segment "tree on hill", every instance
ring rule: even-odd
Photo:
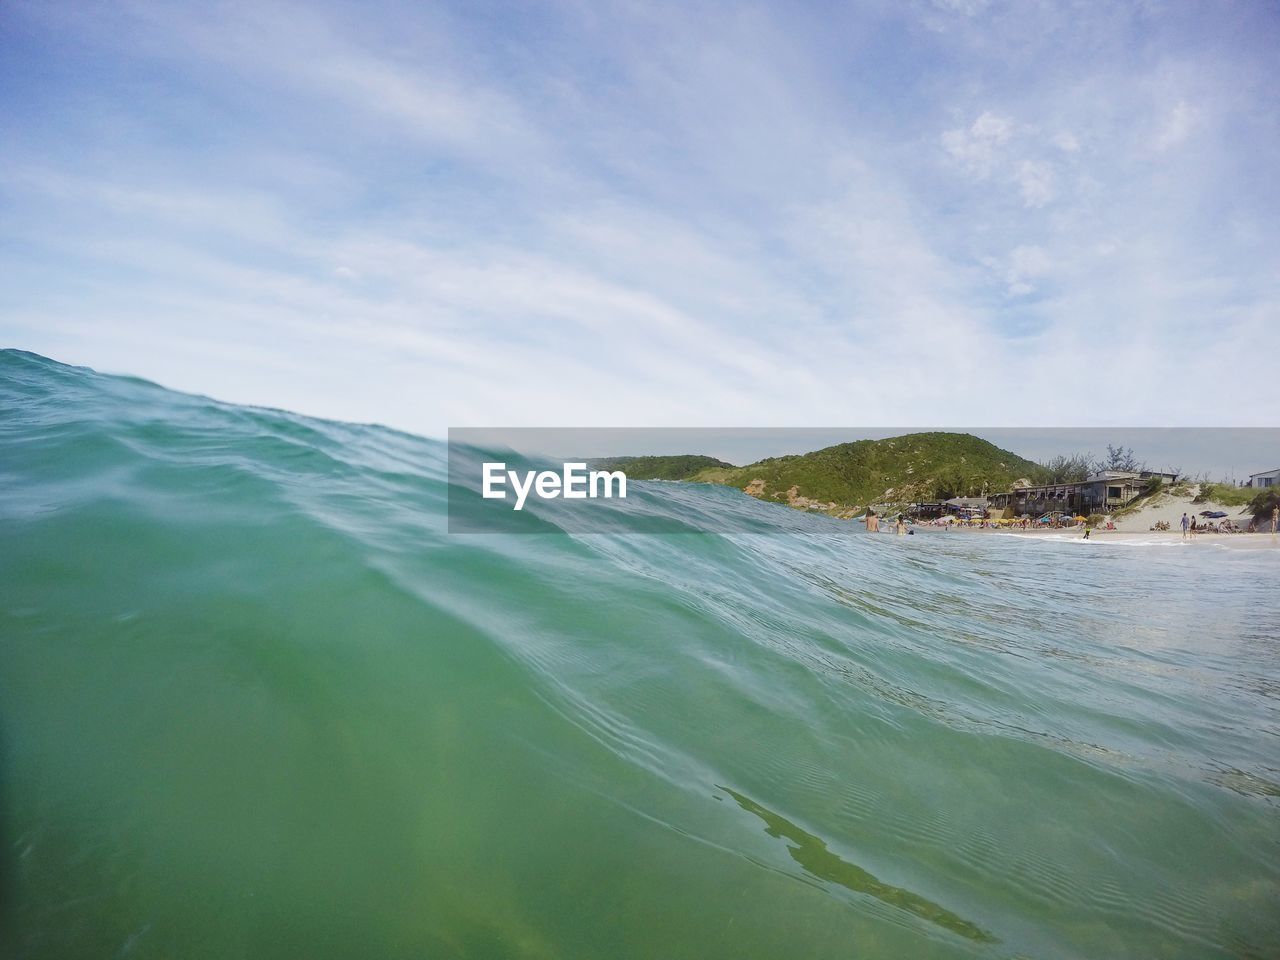
[[[1115,446],[1107,444],[1107,457],[1099,460],[1094,464],[1096,472],[1111,471],[1138,472],[1145,468],[1145,464],[1138,461],[1131,447],[1127,448],[1122,445]]]
[[[695,478],[745,489],[751,487],[754,495],[785,502],[790,501],[792,487],[799,496],[823,503],[845,506],[887,502],[900,504],[1005,490],[1020,478],[1044,479],[1045,468],[971,434],[928,432],[874,440],[853,441],[800,455],[771,458],[737,469],[705,471]]]
[[[733,469],[733,465],[719,459],[702,455],[673,455],[669,456],[628,456],[591,460],[593,469],[622,470],[636,479],[689,480],[701,471],[711,469]]]
[[[1069,455],[1058,455],[1047,462],[1043,465],[1048,474],[1047,483],[1066,483],[1081,482],[1087,479],[1093,471],[1095,459],[1092,453],[1077,453]]]

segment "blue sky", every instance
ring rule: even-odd
[[[1274,3],[1059,3],[934,0],[840,4],[561,3],[549,4],[5,2],[0,15],[0,343],[217,397],[441,435],[449,425],[775,426],[904,424],[1272,426],[1275,422],[1280,316],[1280,69],[1280,6]]]

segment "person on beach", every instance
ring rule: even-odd
[[[1189,530],[1190,522],[1187,514],[1184,512],[1181,519],[1182,534],[1183,539],[1187,539],[1189,535]]]
[[[1280,506],[1274,506],[1271,515],[1271,520],[1272,532],[1273,538],[1277,533],[1277,529],[1280,524]]]

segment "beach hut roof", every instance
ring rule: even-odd
[[[986,506],[987,502],[986,498],[964,497],[956,497],[945,501],[946,505],[961,508],[981,508]]]
[[[1086,483],[1107,482],[1118,480],[1135,479],[1140,479],[1139,473],[1132,471],[1122,471],[1104,470],[1087,478]]]

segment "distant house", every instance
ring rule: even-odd
[[[1141,472],[1104,471],[1087,479],[1082,487],[1082,505],[1087,509],[1082,512],[1104,513],[1122,507],[1137,497],[1146,487],[1150,477],[1144,477]]]
[[[985,513],[988,507],[988,502],[987,498],[963,497],[957,497],[946,500],[942,505],[947,513],[962,517],[981,516]]]
[[[907,508],[907,514],[918,519],[928,519],[951,515],[961,518],[984,515],[989,505],[988,499],[979,497],[957,497],[942,501],[919,501]]]
[[[1051,512],[1075,512],[1080,501],[1081,483],[1061,483],[1057,484],[1021,486],[1010,491],[994,494],[991,498],[992,511],[1004,511],[1011,507],[1016,514],[1030,514],[1039,515]]]
[[[913,504],[907,510],[908,514],[919,519],[928,519],[940,517],[945,513],[945,503],[937,501],[921,501]]]
[[[1280,485],[1280,468],[1251,475],[1245,486],[1255,488],[1269,488],[1275,486]]]
[[[1116,471],[1106,470],[1089,477],[1085,481],[1020,487],[1004,493],[995,494],[991,499],[993,509],[1004,510],[1011,507],[1016,513],[1038,515],[1056,512],[1079,514],[1106,513],[1123,507],[1147,490],[1153,479],[1158,478],[1163,485],[1175,483],[1178,474],[1158,471]]]

